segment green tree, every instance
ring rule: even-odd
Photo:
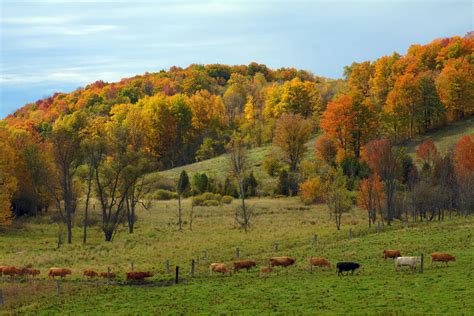
[[[350,196],[350,192],[347,188],[347,180],[343,173],[342,169],[338,168],[339,169],[333,169],[329,172],[327,181],[326,182],[327,191],[326,196],[326,202],[328,207],[330,211],[334,216],[336,223],[337,230],[340,230],[342,214],[348,212],[352,209],[352,202]]]
[[[190,187],[190,183],[188,175],[185,170],[183,170],[180,175],[180,177],[178,181],[176,189],[178,196],[178,220],[179,230],[182,230],[181,201],[181,197],[187,193],[189,191]]]

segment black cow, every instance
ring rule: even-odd
[[[349,272],[350,270],[352,273],[353,274],[356,269],[360,268],[361,265],[359,263],[351,262],[338,262],[336,266],[337,270],[338,270],[337,274],[339,275],[343,275],[343,272],[345,271]]]

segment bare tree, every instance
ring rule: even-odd
[[[244,181],[250,169],[247,160],[247,154],[244,141],[242,135],[238,133],[234,133],[228,145],[229,156],[230,162],[230,169],[231,175],[235,178],[238,183],[239,188],[239,192],[241,200],[241,205],[237,209],[235,214],[236,220],[245,231],[247,232],[250,226],[251,211],[246,207],[245,200],[245,193]]]

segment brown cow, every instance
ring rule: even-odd
[[[283,256],[285,257],[274,257],[270,258],[270,263],[271,267],[278,266],[288,267],[289,266],[294,264],[295,263],[295,259],[289,257]]]
[[[231,275],[231,273],[226,264],[220,263],[213,263],[211,264],[210,265],[210,273],[213,272],[218,272],[223,274],[224,276],[227,272],[227,274]]]
[[[16,268],[16,275],[27,278],[29,273],[29,270],[30,269],[22,267],[24,268]]]
[[[400,250],[384,250],[383,253],[383,257],[385,261],[387,258],[391,258],[395,259],[396,258],[401,257],[401,253]]]
[[[27,274],[33,277],[31,278],[35,278],[38,275],[40,274],[40,270],[31,268],[29,268],[27,273],[29,273]]]
[[[431,254],[432,262],[431,260],[431,264],[432,266],[433,262],[442,262],[446,263],[446,266],[448,266],[448,262],[451,261],[456,261],[456,258],[453,256],[447,253],[436,252]]]
[[[98,275],[102,278],[115,278],[116,276],[116,274],[112,272],[102,272]]]
[[[98,277],[98,273],[92,270],[84,270],[83,275],[83,277],[87,277],[91,279],[94,278]]]
[[[127,271],[126,276],[127,281],[132,280],[143,280],[146,278],[151,277],[154,275],[150,272],[128,272]]]
[[[325,267],[330,268],[331,266],[330,262],[326,259],[322,257],[318,257],[314,258],[315,257],[311,257],[307,260],[309,261],[311,265],[319,267]]]
[[[254,267],[257,265],[256,261],[252,260],[241,260],[239,261],[235,261],[234,264],[234,272],[237,272],[242,269],[246,269],[247,271],[253,267]]]
[[[4,275],[3,274],[3,269],[8,267],[10,266],[0,266],[0,276]]]
[[[2,271],[3,275],[8,276],[10,276],[12,279],[17,273],[18,269],[16,267],[12,266],[3,266]]]
[[[71,275],[72,273],[72,271],[70,269],[66,268],[50,268],[49,270],[48,277],[49,279],[53,279],[54,281],[55,276],[60,276],[62,280],[67,275]]]

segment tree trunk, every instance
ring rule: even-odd
[[[84,225],[83,240],[83,244],[85,244],[87,240],[87,226],[88,216],[88,212],[90,197],[91,189],[92,177],[90,174],[88,181],[88,188],[86,198],[85,214],[84,219]]]
[[[243,184],[243,180],[240,180],[239,182],[240,192],[242,204],[243,220],[243,224],[245,232],[247,232],[248,228],[248,219],[247,212],[245,204],[245,194]]]
[[[182,228],[182,222],[181,205],[181,194],[178,194],[178,221],[179,229],[181,232]]]

